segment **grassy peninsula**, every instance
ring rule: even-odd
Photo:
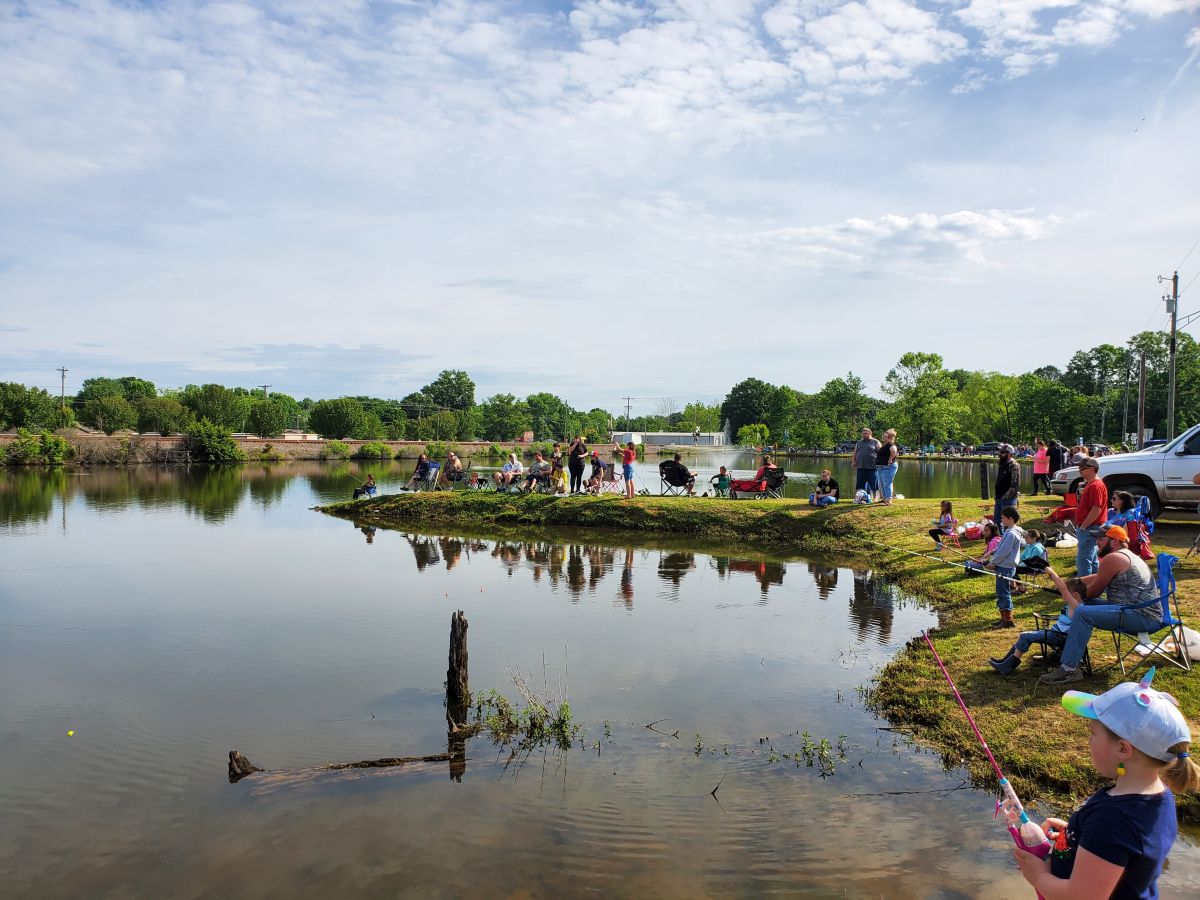
[[[1099,785],[1088,755],[1085,726],[1059,706],[1062,689],[1038,684],[1043,668],[1029,660],[1007,680],[990,670],[986,658],[1003,654],[1016,632],[988,629],[995,616],[993,578],[968,578],[936,557],[926,531],[938,505],[932,500],[902,500],[889,507],[844,505],[816,511],[801,501],[726,501],[713,499],[527,496],[444,492],[390,496],[324,507],[323,512],[383,527],[530,529],[585,528],[634,531],[647,536],[693,536],[699,546],[732,541],[756,552],[830,554],[850,565],[869,565],[932,604],[941,622],[934,638],[946,664],[994,752],[1024,794],[1068,803],[1080,800]],[[985,781],[990,769],[921,639],[906,646],[870,684],[871,705],[895,724],[910,727],[916,737],[940,750],[948,764],[961,764]],[[1200,557],[1183,559],[1200,526],[1185,515],[1165,516],[1158,525],[1153,547],[1180,555],[1179,594],[1185,622],[1200,623]],[[1178,697],[1196,735],[1200,735],[1200,671],[1189,673],[1161,666],[1154,684]],[[1097,633],[1090,644],[1096,675],[1072,686],[1089,691],[1103,691],[1122,679],[1107,635]],[[1016,596],[1018,622],[1022,628],[1033,628],[1030,612],[1054,612],[1061,604],[1047,592]],[[1023,525],[1036,528],[1057,499],[1023,498]],[[1074,571],[1074,550],[1050,550],[1052,563],[1063,573]],[[983,506],[978,497],[954,500],[959,519],[972,518]],[[1200,820],[1200,805],[1193,801],[1180,812]],[[932,555],[928,559],[905,551]]]

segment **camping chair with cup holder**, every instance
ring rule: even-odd
[[[686,469],[674,460],[667,460],[659,464],[660,484],[660,495],[667,496],[689,496],[689,483],[694,485],[694,476],[686,472]]]
[[[1122,611],[1152,607],[1157,604],[1161,610],[1161,623],[1155,631],[1134,633],[1117,630],[1111,631],[1114,647],[1122,673],[1126,673],[1125,660],[1135,653],[1144,660],[1155,662],[1151,657],[1160,657],[1172,665],[1186,671],[1191,671],[1191,654],[1189,650],[1187,629],[1181,618],[1176,591],[1176,581],[1173,570],[1180,558],[1165,552],[1157,554],[1157,582],[1160,595],[1144,603],[1121,606]]]
[[[438,489],[438,478],[442,464],[438,462],[429,462],[424,477],[417,480],[414,489],[416,491],[432,491]]]

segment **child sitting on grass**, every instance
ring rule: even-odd
[[[1067,821],[1048,817],[1043,826],[1054,845],[1046,860],[1016,847],[1013,855],[1025,880],[1044,898],[1082,897],[1157,898],[1157,878],[1177,836],[1177,817],[1174,793],[1200,791],[1200,769],[1190,757],[1191,731],[1173,696],[1150,687],[1155,671],[1152,667],[1140,683],[1124,682],[1099,696],[1077,691],[1066,691],[1061,702],[1066,709],[1089,720],[1089,749],[1096,772],[1116,783],[1093,794]]]
[[[943,500],[940,506],[940,517],[932,524],[936,526],[928,531],[929,535],[935,542],[939,550],[942,549],[942,537],[953,534],[957,525],[957,521],[953,514],[953,501]]]
[[[1021,659],[1035,642],[1060,651],[1066,644],[1067,634],[1071,624],[1071,605],[1066,605],[1062,609],[1056,621],[1050,628],[1022,632],[1007,653],[1001,658],[989,658],[989,663],[995,671],[1004,676],[1010,675],[1019,667]],[[1061,589],[1064,593],[1063,600],[1068,599],[1067,592],[1080,602],[1086,599],[1086,584],[1078,577],[1066,580]]]
[[[985,522],[982,527],[982,539],[986,542],[984,554],[977,558],[969,558],[965,564],[966,574],[973,577],[982,574],[983,570],[989,565],[993,554],[1000,541],[999,528],[991,522]]]

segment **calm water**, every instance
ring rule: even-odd
[[[365,465],[295,465],[208,473],[147,469],[0,475],[0,897],[450,897],[787,895],[998,898],[1029,895],[1012,866],[1006,834],[990,819],[992,799],[863,710],[857,688],[908,639],[933,621],[930,612],[867,572],[847,570],[834,560],[780,561],[728,546],[697,553],[685,543],[613,544],[600,534],[432,535],[365,529],[308,510],[314,504],[344,497]],[[471,742],[463,781],[452,781],[444,764],[318,778],[274,790],[253,779],[228,785],[224,757],[233,747],[270,770],[445,750],[443,695],[450,612],[462,608],[468,616],[472,688],[514,694],[505,666],[526,669],[556,685],[566,681],[585,746],[514,761],[483,737]],[[1196,896],[1200,882],[1196,849],[1180,845],[1161,884],[1165,896]],[[799,750],[803,734],[846,746],[832,774],[771,756]],[[404,473],[386,469],[383,489]]]

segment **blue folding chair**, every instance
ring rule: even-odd
[[[1160,596],[1142,603],[1122,606],[1121,611],[1144,609],[1157,604],[1161,607],[1161,625],[1154,631],[1134,634],[1122,631],[1112,631],[1115,651],[1123,674],[1126,674],[1125,658],[1134,653],[1147,660],[1159,655],[1172,665],[1190,672],[1190,660],[1176,593],[1176,580],[1172,569],[1180,560],[1175,556],[1166,552],[1157,554],[1157,582]],[[1166,646],[1168,641],[1173,641],[1174,648]]]
[[[432,491],[437,489],[438,478],[441,467],[441,462],[429,462],[426,474],[424,478],[417,481],[415,487],[415,491]]]

